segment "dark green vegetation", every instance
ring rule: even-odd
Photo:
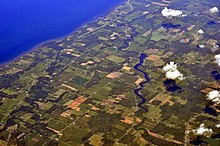
[[[219,50],[213,46],[219,43],[220,33],[216,30],[220,29],[220,17],[216,14],[209,14],[208,9],[218,4],[218,1],[213,1],[211,6],[209,1],[203,0],[187,0],[163,1],[157,0],[157,2],[141,0],[128,0],[127,3],[116,8],[104,18],[101,18],[94,22],[88,23],[71,35],[61,40],[49,42],[32,52],[7,65],[1,66],[0,71],[0,145],[8,145],[47,146],[74,146],[82,144],[89,145],[127,145],[131,146],[146,145],[172,146],[179,145],[192,145],[194,140],[200,138],[206,143],[214,145],[219,144],[218,138],[214,137],[220,132],[214,125],[220,123],[219,107],[215,107],[217,115],[211,115],[204,112],[205,106],[209,106],[205,98],[205,88],[219,89],[219,82],[210,77],[210,72],[219,68],[213,61],[213,54],[218,54]],[[150,56],[145,61],[146,72],[150,75],[151,82],[141,91],[142,96],[146,98],[147,102],[144,106],[148,109],[148,113],[136,106],[140,101],[133,93],[143,76],[132,68],[139,60],[138,56],[142,51]],[[179,69],[187,78],[181,81],[176,81],[183,91],[182,93],[174,92],[168,92],[163,84],[166,79],[162,67],[170,61],[176,61]],[[188,13],[187,17],[164,18],[161,14],[161,10],[166,6],[182,10]],[[209,127],[213,128],[214,133],[209,137],[199,137],[191,133],[192,129],[196,129],[203,122]],[[162,23],[178,25],[178,28],[163,28]],[[205,34],[200,36],[197,32],[200,28],[204,28]],[[197,48],[204,43],[206,48]],[[213,21],[217,24],[210,25],[209,21]],[[198,16],[194,15],[199,12]]]

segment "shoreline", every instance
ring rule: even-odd
[[[105,12],[99,15],[92,17],[91,20],[86,21],[74,29],[74,30],[67,34],[62,36],[51,39],[49,39],[38,44],[37,44],[26,51],[22,53],[16,57],[5,62],[1,63],[0,62],[0,67],[7,65],[11,63],[15,62],[25,55],[33,52],[37,49],[39,49],[44,45],[47,43],[60,40],[65,38],[66,37],[73,35],[76,31],[80,29],[86,24],[88,24],[97,20],[100,18],[102,18],[102,19],[106,17],[107,17],[108,13],[109,14],[115,9],[121,5],[125,4],[129,1],[131,0],[123,0],[123,1],[111,7]]]

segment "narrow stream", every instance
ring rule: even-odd
[[[141,70],[140,67],[144,68],[143,63],[144,63],[144,59],[148,56],[146,54],[142,53],[141,52],[139,59],[139,63],[136,64],[133,68],[138,71],[142,73],[145,79],[144,81],[143,81],[139,84],[140,86],[141,87],[134,90],[135,95],[139,97],[141,100],[140,104],[139,102],[137,106],[146,111],[148,111],[148,109],[143,106],[142,105],[146,103],[146,99],[139,93],[144,87],[144,84],[146,84],[150,82],[150,79],[148,75],[145,71]]]

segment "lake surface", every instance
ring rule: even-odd
[[[0,64],[1,64],[14,59],[20,55],[28,51],[37,45],[48,40],[49,40],[64,36],[72,32],[81,25],[88,21],[93,20],[95,16],[103,15],[110,11],[114,7],[120,4],[126,0],[1,0],[0,3]]]

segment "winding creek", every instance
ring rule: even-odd
[[[146,84],[150,82],[150,79],[148,75],[145,71],[141,70],[140,67],[144,68],[143,64],[145,59],[147,56],[146,54],[142,53],[141,52],[139,59],[139,63],[136,64],[133,68],[138,71],[142,73],[145,79],[146,80],[142,81],[139,85],[140,85],[140,87],[134,90],[135,95],[139,97],[141,100],[140,104],[139,102],[137,106],[146,111],[148,111],[148,109],[143,106],[142,106],[145,102],[146,104],[146,100],[139,92],[144,88],[144,84]]]

